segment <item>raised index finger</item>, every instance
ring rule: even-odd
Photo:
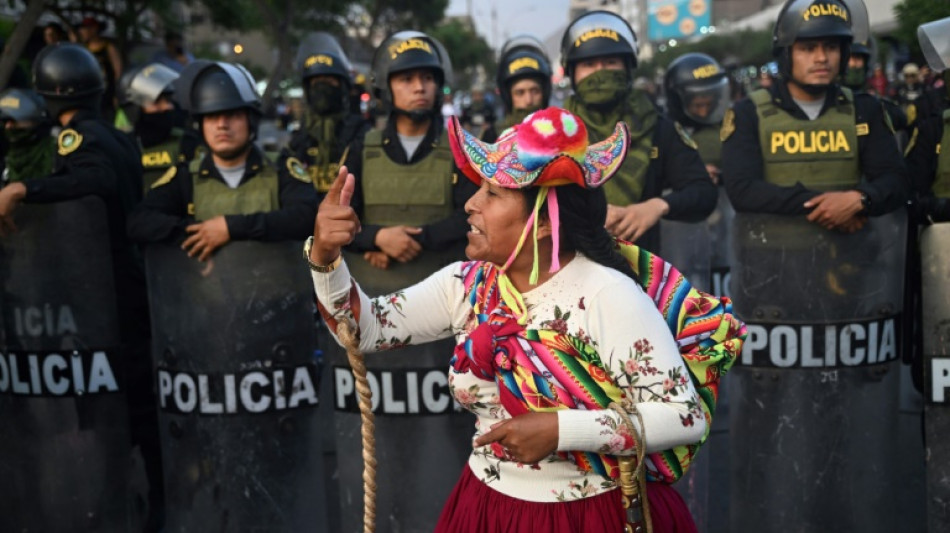
[[[345,183],[347,180],[347,168],[344,166],[340,166],[337,177],[331,185],[326,194],[324,201],[328,202],[331,205],[340,205],[341,195],[344,188]],[[349,199],[347,199],[347,206],[349,202]]]

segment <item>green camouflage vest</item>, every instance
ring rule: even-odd
[[[266,162],[260,163],[263,167],[257,175],[241,183],[238,187],[233,189],[221,180],[211,176],[209,171],[200,169],[205,155],[195,157],[189,165],[189,169],[193,182],[193,200],[195,208],[194,215],[197,221],[205,221],[217,216],[247,214],[276,211],[279,207],[279,191],[277,170]]]
[[[774,105],[768,90],[760,89],[751,93],[750,98],[755,105],[759,120],[759,133],[766,181],[781,186],[792,186],[799,182],[810,189],[825,191],[851,189],[858,183],[861,173],[859,165],[857,137],[868,133],[868,124],[855,124],[855,114],[852,92],[843,88],[846,99],[814,120],[800,120]]]

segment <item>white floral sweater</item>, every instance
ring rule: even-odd
[[[522,295],[529,314],[526,329],[554,329],[581,338],[595,348],[614,379],[636,403],[645,427],[646,453],[662,451],[678,445],[697,443],[705,433],[705,422],[693,384],[671,334],[656,306],[636,283],[622,273],[596,263],[579,254],[550,279]],[[314,287],[323,312],[338,317],[357,312],[363,352],[370,352],[398,346],[409,337],[414,345],[453,336],[460,344],[478,323],[466,296],[462,280],[463,263],[454,263],[404,291],[370,299],[352,282],[345,264],[328,274],[313,273]],[[554,454],[532,466],[497,457],[487,445],[474,449],[468,464],[478,478],[501,493],[527,501],[548,502],[582,499],[613,489],[616,483],[595,473],[583,471],[564,457]],[[617,413],[610,410],[565,409],[558,411],[559,451],[577,450],[624,455],[636,454],[636,447]],[[467,372],[459,373],[449,368],[449,384],[456,401],[477,416],[474,439],[510,415],[500,403],[498,385]]]

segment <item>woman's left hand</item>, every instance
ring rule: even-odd
[[[482,446],[497,442],[505,448],[513,460],[523,463],[536,463],[556,451],[558,442],[558,417],[556,412],[529,412],[493,425],[490,431],[482,435],[475,440],[475,446]]]

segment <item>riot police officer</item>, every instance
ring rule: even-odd
[[[3,126],[3,134],[7,142],[8,147],[5,157],[5,165],[0,183],[0,187],[8,183],[47,175],[53,170],[53,159],[56,148],[55,138],[51,134],[52,124],[46,111],[44,100],[32,90],[12,88],[0,93],[0,122]]]
[[[15,230],[12,214],[20,202],[32,204],[64,202],[94,195],[104,201],[108,226],[119,335],[127,393],[133,442],[141,447],[149,483],[149,507],[148,530],[157,530],[160,526],[163,492],[155,406],[147,347],[150,334],[143,270],[137,253],[125,234],[126,219],[133,208],[141,199],[141,158],[137,147],[128,136],[115,129],[100,116],[100,104],[106,85],[95,57],[84,47],[69,42],[46,46],[38,55],[33,66],[34,87],[45,101],[49,117],[64,128],[59,135],[51,174],[33,175],[0,189],[0,234]],[[56,268],[70,269],[69,263]],[[69,245],[82,246],[78,241]]]
[[[347,167],[358,179],[352,203],[362,221],[362,229],[349,250],[360,253],[375,267],[397,267],[392,261],[407,265],[397,269],[417,281],[431,273],[440,265],[462,257],[467,226],[464,204],[475,191],[474,186],[461,179],[454,164],[440,115],[442,89],[451,82],[451,63],[442,45],[428,34],[412,31],[402,31],[389,36],[375,51],[372,68],[373,88],[389,116],[382,131],[369,131],[360,143],[354,145],[347,159]],[[358,267],[366,261],[351,257],[350,264]]]
[[[710,56],[700,53],[689,53],[676,58],[668,67],[664,80],[664,84],[667,97],[667,108],[671,117],[685,128],[697,145],[699,153],[713,182],[719,184],[720,178],[721,143],[719,139],[719,127],[729,103],[730,88],[726,71]]]
[[[503,46],[498,64],[496,82],[504,105],[505,117],[501,127],[502,131],[523,121],[530,113],[549,106],[552,88],[551,80],[552,72],[549,60],[540,41],[530,35],[519,35],[508,40]],[[482,139],[489,143],[494,139]]]
[[[706,218],[715,207],[716,193],[693,142],[681,127],[661,114],[644,91],[633,88],[633,73],[637,66],[637,39],[632,29],[624,19],[612,12],[594,11],[579,16],[566,29],[561,41],[561,60],[566,74],[570,79],[575,93],[565,101],[565,107],[583,119],[593,142],[605,139],[618,121],[623,120],[630,130],[631,146],[618,176],[604,187],[609,204],[607,226],[613,235],[637,242],[648,249],[657,250],[660,234],[652,230],[662,218],[680,221],[697,222]]]
[[[849,15],[834,14],[805,18],[801,13],[810,12],[812,2],[804,0],[789,1],[778,18],[773,36],[773,52],[778,60],[781,78],[771,89],[755,91],[726,114],[721,131],[723,142],[723,172],[729,197],[737,211],[766,212],[787,215],[807,215],[809,220],[828,229],[858,231],[866,216],[883,214],[901,207],[906,197],[903,165],[880,105],[869,95],[854,93],[835,84],[835,78],[846,71],[852,35]],[[840,0],[832,0],[827,9],[818,7],[819,12],[849,13]],[[810,165],[807,172],[800,171],[805,163]],[[815,5],[827,5],[816,0]]]
[[[353,83],[350,76],[351,67],[347,57],[334,37],[324,32],[316,32],[309,35],[300,46],[297,56],[297,65],[301,73],[307,106],[301,128],[293,134],[287,147],[282,150],[278,163],[279,167],[287,166],[288,158],[296,158],[306,169],[315,188],[321,196],[326,192],[336,175],[340,165],[345,161],[355,139],[361,138],[370,127],[369,123],[360,116],[358,110],[354,111],[350,104]]]
[[[749,349],[730,375],[734,391],[742,391],[730,406],[732,456],[731,501],[756,503],[731,508],[731,529],[739,531],[769,530],[780,520],[784,529],[795,530],[842,530],[889,531],[898,528],[892,512],[872,502],[886,500],[898,478],[897,466],[891,462],[897,447],[896,425],[900,346],[897,341],[902,303],[905,227],[906,170],[881,105],[875,98],[839,86],[835,80],[846,71],[852,37],[852,13],[841,0],[786,0],[774,26],[772,44],[780,75],[771,88],[755,90],[726,113],[721,130],[723,180],[735,211],[731,294],[737,315],[748,317]],[[861,434],[862,446],[816,460],[815,455]],[[873,476],[864,476],[867,464],[883,465]],[[844,503],[856,490],[868,496]],[[783,455],[779,463],[765,458]]]
[[[316,196],[305,170],[291,158],[283,168],[275,168],[254,143],[261,118],[260,101],[252,76],[240,65],[219,62],[197,61],[185,68],[176,87],[183,93],[176,96],[193,118],[202,133],[202,146],[191,161],[178,163],[155,182],[142,203],[130,217],[128,232],[138,242],[167,242],[185,238],[182,247],[189,255],[204,261],[217,249],[233,240],[283,240],[302,239],[311,232],[304,220],[316,212]]]
[[[173,98],[174,83],[180,74],[160,63],[151,63],[142,67],[127,70],[119,80],[118,99],[122,109],[133,125],[135,136],[142,150],[143,180],[143,190],[147,191],[156,180],[178,163],[190,160],[200,142],[194,131],[184,128],[184,118]]]
[[[463,107],[460,121],[465,128],[482,140],[488,142],[498,137],[494,126],[495,114],[493,103],[486,94],[485,86],[479,82],[471,88],[467,102]]]

